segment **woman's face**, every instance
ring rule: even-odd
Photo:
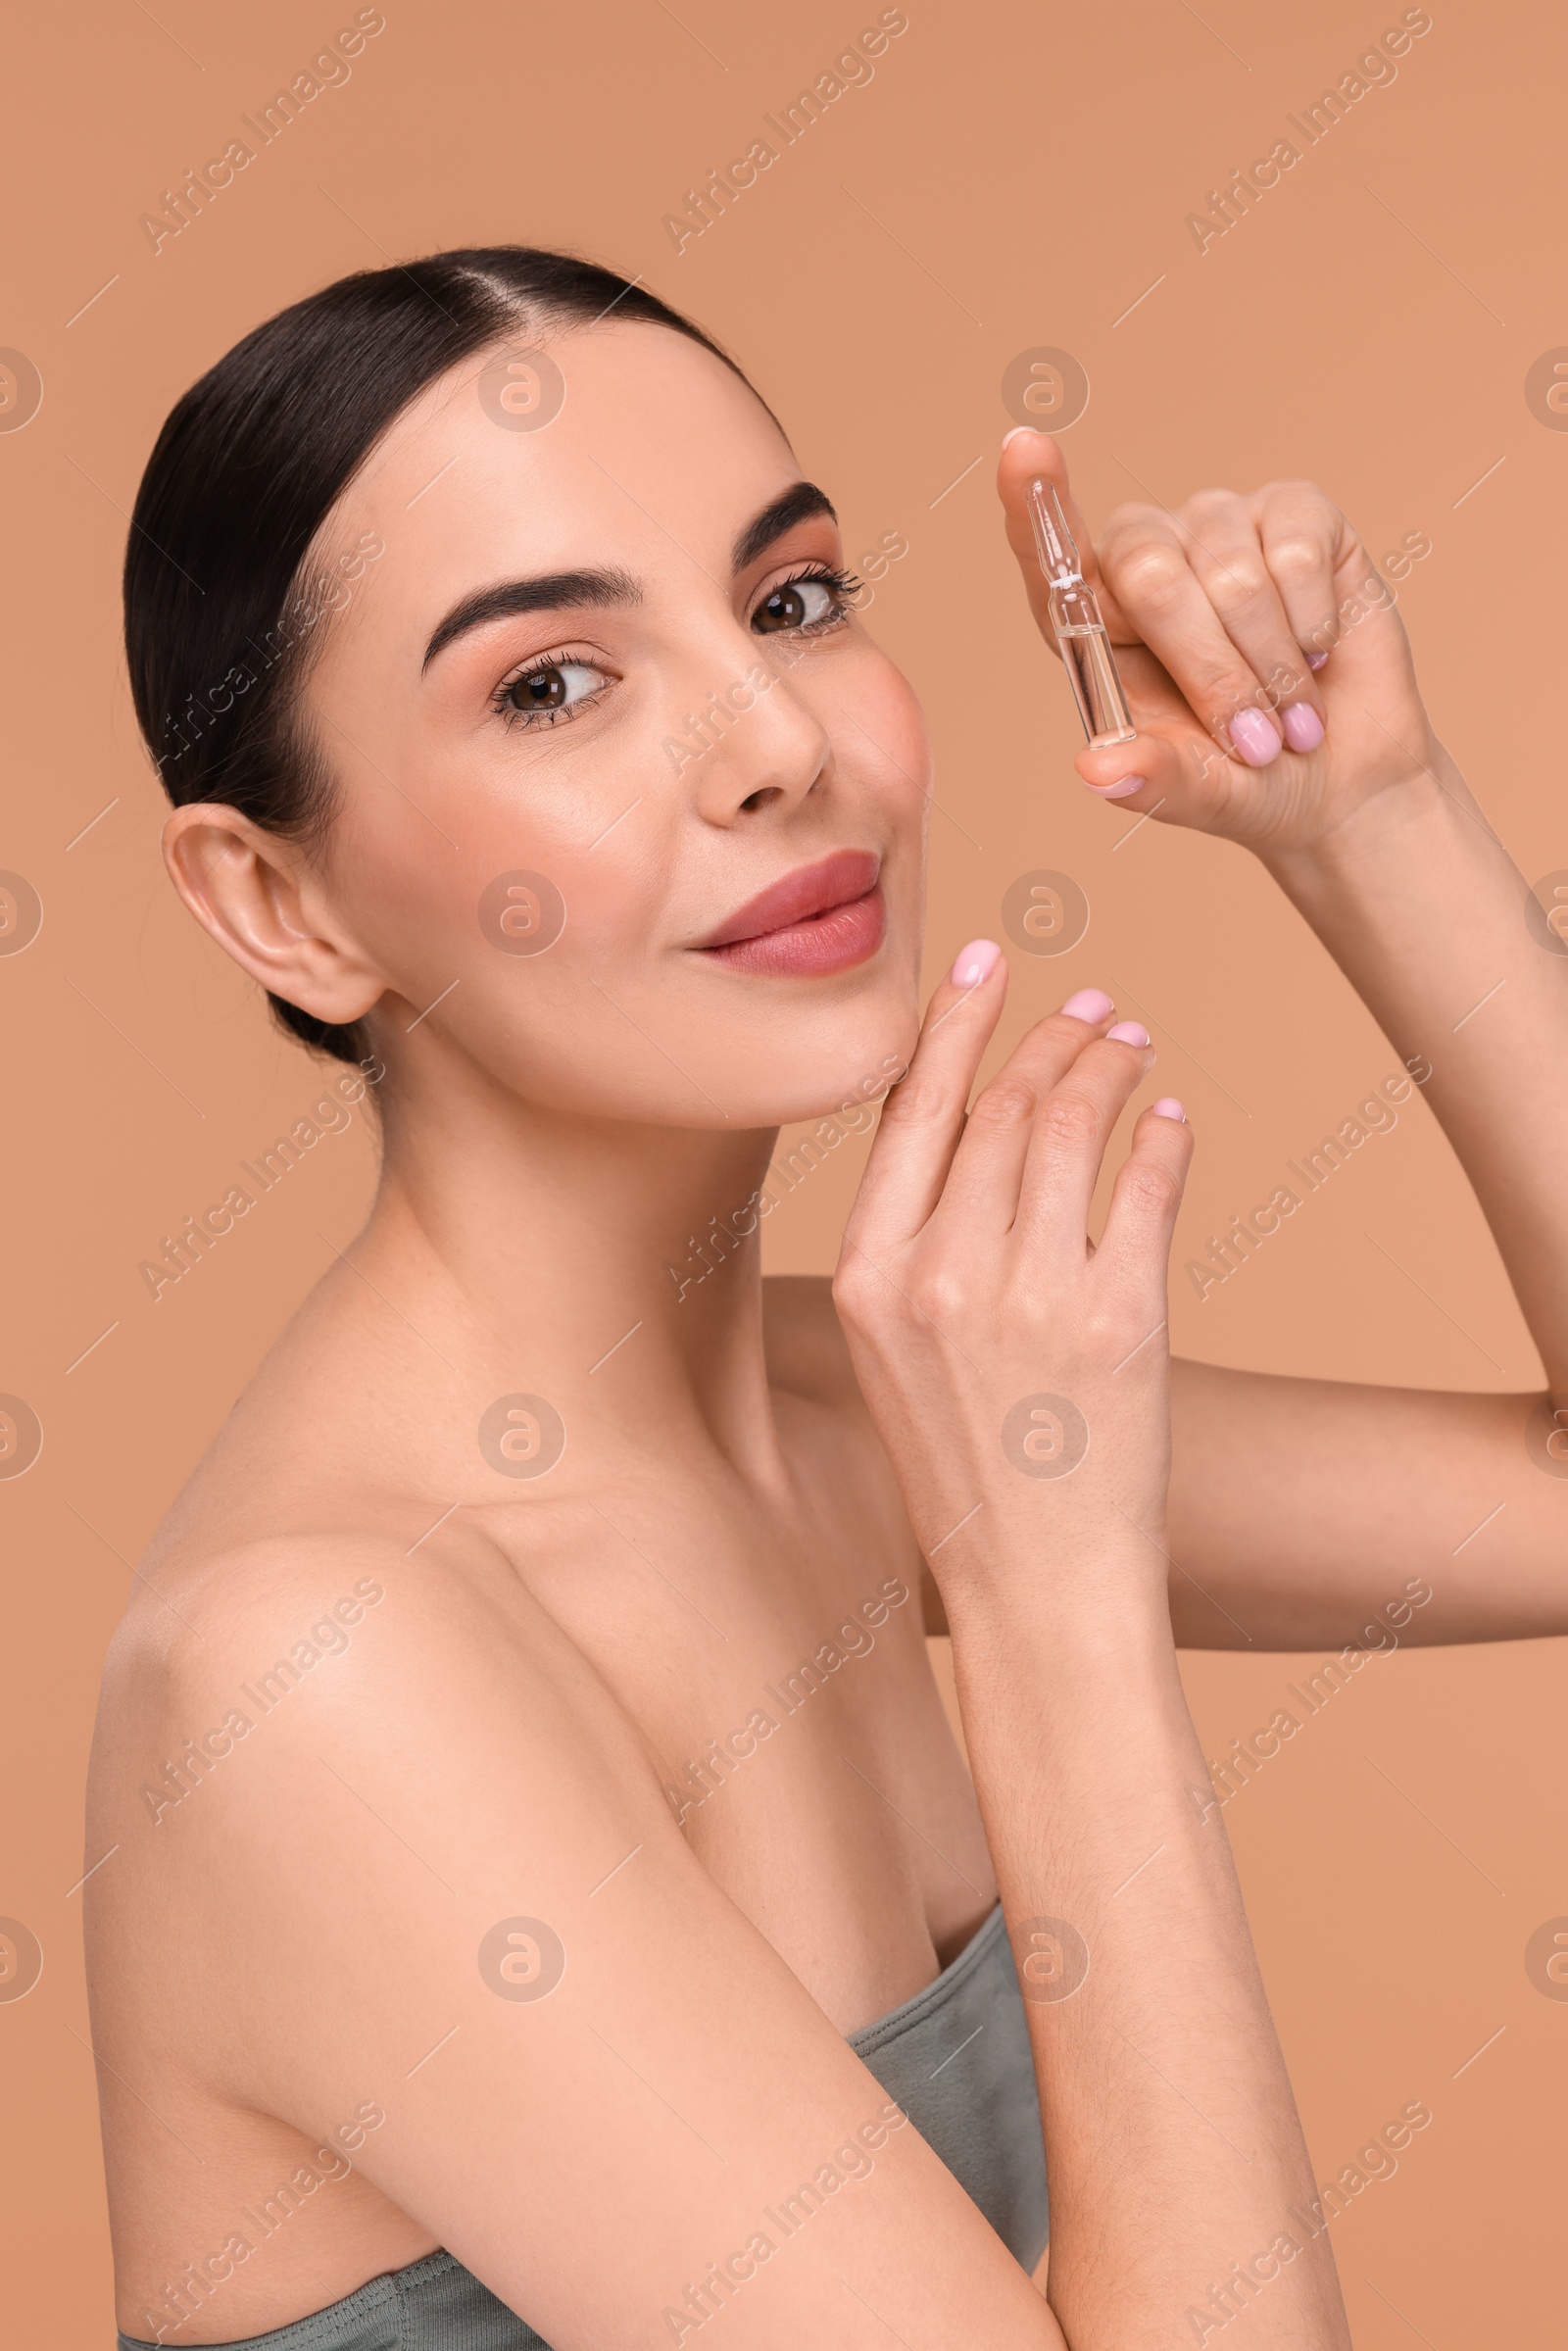
[[[757,1127],[802,1118],[883,1085],[915,1035],[930,745],[913,693],[850,612],[832,576],[844,561],[835,520],[761,407],[728,367],[672,330],[615,322],[552,337],[542,373],[508,372],[508,353],[478,355],[438,381],[396,420],[317,538],[319,562],[381,541],[331,622],[306,690],[304,714],[339,788],[319,887],[332,923],[385,985],[373,1023],[381,1053],[434,1076],[440,1056],[468,1059],[513,1094],[555,1108],[672,1125]]]

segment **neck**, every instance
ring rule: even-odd
[[[777,1129],[740,1132],[635,1125],[541,1109],[447,1063],[429,1100],[413,1070],[400,1071],[382,1105],[385,1147],[381,1186],[357,1264],[384,1292],[424,1343],[489,1394],[535,1392],[601,1426],[635,1416],[639,1446],[703,1430],[732,1463],[768,1482],[780,1469],[763,1360],[759,1201]]]

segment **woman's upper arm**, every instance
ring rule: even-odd
[[[1527,1638],[1568,1632],[1568,1445],[1537,1396],[1407,1390],[1246,1373],[1180,1359],[1172,1365],[1173,1464],[1170,1496],[1171,1605],[1177,1640],[1186,1646],[1284,1648]]]
[[[203,2041],[224,2092],[326,2140],[369,2101],[386,2117],[352,2155],[364,2175],[562,2351],[692,2340],[720,2309],[731,2346],[984,2338],[1002,2347],[1061,2344],[1054,2320],[989,2226],[753,1923],[723,1893],[686,1846],[636,1730],[542,1610],[522,1636],[501,1635],[463,1593],[402,1560],[382,1574],[387,1595],[343,1653],[262,1719],[167,1831],[184,1832],[181,1977],[221,1984],[223,2008]],[[179,1699],[190,1719],[256,1672],[284,1615],[270,1595],[206,1635]]]

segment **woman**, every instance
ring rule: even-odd
[[[1370,1610],[1430,1576],[1406,1639],[1476,1639],[1559,1629],[1564,1488],[1531,1459],[1524,1423],[1568,1394],[1568,1245],[1553,1189],[1566,1114],[1541,1082],[1568,1038],[1561,969],[1527,934],[1520,882],[1429,728],[1401,632],[1350,526],[1307,484],[1113,516],[1096,572],[1132,698],[1138,740],[1079,759],[1092,789],[1251,845],[1338,955],[1444,1119],[1494,1223],[1553,1382],[1550,1399],[1372,1392],[1180,1365],[1167,1402],[1164,1265],[1191,1135],[1171,1099],[1141,1111],[1097,1249],[1085,1222],[1108,1133],[1153,1060],[1145,1031],[1089,989],[1033,1028],[964,1114],[1006,982],[995,946],[966,947],[917,1020],[927,742],[912,693],[854,618],[831,508],[734,366],[641,288],[564,257],[502,248],[348,279],[258,329],[178,404],[147,469],[127,555],[127,639],[139,715],[171,795],[169,869],[196,918],[381,1108],[385,1167],[370,1222],[278,1341],[154,1543],[108,1663],[93,1772],[89,1937],[124,2339],[305,2348],[647,2343],[1073,2345],[1212,2339],[1245,2310],[1253,2346],[1348,2341],[1330,2251],[1172,1644],[1354,1642]],[[774,1129],[888,1098],[835,1284],[760,1280],[756,1235]],[[1009,440],[999,475],[1010,541],[1042,613],[1022,493],[1060,454],[1036,435]],[[950,1631],[973,1782],[946,1729],[921,1628]],[[1048,2304],[1027,2278],[1044,2240],[1043,2129],[1054,2205]],[[1502,1498],[1507,1543],[1454,1546]]]

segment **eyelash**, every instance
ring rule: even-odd
[[[835,602],[834,611],[820,621],[806,624],[797,631],[762,632],[803,636],[819,634],[839,625],[847,618],[850,600],[864,585],[857,575],[844,569],[816,563],[807,563],[767,590],[769,597],[803,581],[814,580],[831,589]]]
[[[508,697],[528,675],[568,666],[596,667],[595,662],[576,662],[569,654],[559,651],[531,658],[507,676],[497,689],[491,708],[507,726],[553,726],[579,716],[600,700],[610,683],[564,709],[525,710],[509,702]],[[769,597],[804,581],[816,581],[829,589],[834,601],[831,612],[793,631],[767,631],[756,633],[808,638],[823,635],[845,624],[850,614],[851,600],[863,584],[857,575],[845,569],[817,563],[807,563],[767,589]]]
[[[573,666],[597,668],[598,663],[578,660],[568,653],[558,651],[531,658],[507,676],[498,687],[491,708],[505,724],[532,728],[542,725],[553,726],[577,716],[597,703],[612,681],[607,677],[604,685],[577,703],[559,710],[521,710],[508,701],[508,696],[529,676],[542,672]]]

